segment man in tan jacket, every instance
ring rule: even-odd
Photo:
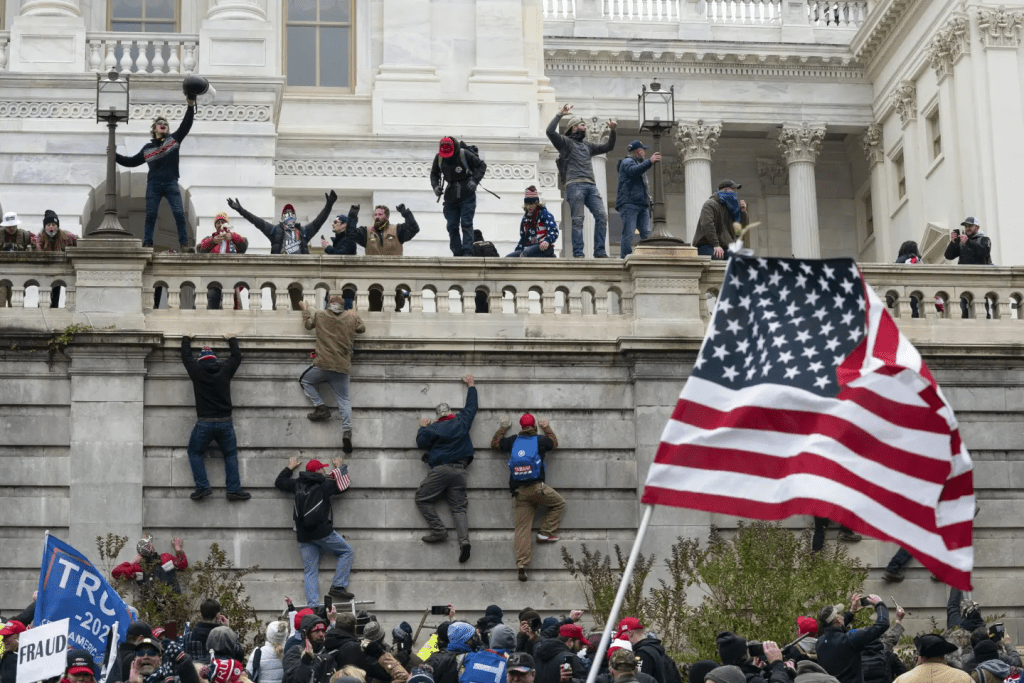
[[[345,310],[343,295],[332,295],[326,310],[314,312],[309,311],[305,302],[299,303],[305,329],[316,329],[316,343],[313,363],[299,378],[304,391],[314,405],[314,411],[306,416],[312,421],[322,421],[330,418],[330,410],[325,404],[316,386],[322,382],[329,383],[336,397],[342,420],[343,432],[343,451],[349,454],[352,450],[351,409],[349,397],[349,377],[354,336],[365,331],[363,323],[353,310]]]

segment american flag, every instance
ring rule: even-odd
[[[330,476],[334,477],[339,492],[343,492],[349,488],[350,484],[350,479],[348,473],[348,465],[341,465],[330,472]]]
[[[731,256],[714,313],[695,365],[666,428],[646,482],[642,502],[766,520],[806,514],[826,517],[875,538],[900,544],[947,584],[968,591],[973,564],[972,523],[975,507],[970,456],[959,438],[956,418],[918,352],[900,332],[875,293],[868,287],[851,259],[809,261]]]

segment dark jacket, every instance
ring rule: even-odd
[[[847,631],[840,627],[830,626],[818,640],[816,651],[818,662],[827,672],[838,679],[842,683],[864,683],[861,660],[861,652],[871,641],[878,640],[889,627],[888,609],[884,603],[879,602],[875,607],[877,617],[874,624],[866,628]]]
[[[332,627],[326,632],[324,649],[328,654],[323,664],[319,665],[315,671],[317,681],[327,683],[334,672],[348,665],[353,665],[367,672],[367,677],[383,681],[391,681],[391,676],[375,659],[363,651],[359,640],[352,634]]]
[[[342,492],[339,487],[340,469],[335,469],[327,476],[317,472],[301,471],[297,479],[292,479],[293,470],[289,467],[285,467],[279,474],[275,481],[276,488],[294,495],[300,486],[305,487],[318,486],[322,488],[325,499],[329,500],[331,496],[337,495]],[[328,510],[328,519],[312,529],[299,524],[293,509],[293,519],[299,543],[309,543],[323,538],[333,533],[333,507]]]
[[[442,176],[447,184],[444,193],[444,205],[459,204],[462,200],[475,196],[476,187],[482,180],[486,171],[486,163],[476,154],[470,150],[461,147],[459,141],[452,136],[448,136],[454,141],[456,151],[449,159],[442,159],[439,154],[435,156],[432,166],[430,178],[432,187],[439,187]],[[468,186],[470,182],[474,183],[471,190]]]
[[[18,658],[17,651],[4,652],[0,660],[0,683],[16,683],[17,663]]]
[[[784,663],[780,661],[771,664],[766,672],[760,668],[750,663],[742,663],[737,665],[743,672],[746,679],[746,683],[792,683]]]
[[[232,411],[230,384],[232,378],[239,366],[242,358],[238,341],[233,337],[229,339],[230,357],[225,361],[199,363],[193,356],[190,337],[183,336],[181,346],[182,361],[192,381],[198,418],[230,418]]]
[[[650,675],[660,683],[674,683],[667,679],[664,673],[664,667],[668,665],[674,666],[674,662],[668,657],[659,638],[646,637],[633,645],[633,653],[639,660],[638,672]]]
[[[324,253],[334,255],[357,255],[356,244],[354,237],[354,233],[350,234],[349,229],[355,229],[358,221],[359,205],[352,205],[347,217],[346,228],[338,233],[332,233],[331,241],[331,245],[324,248]]]
[[[608,140],[605,144],[591,143],[584,138],[580,140],[557,133],[559,120],[563,117],[560,113],[555,116],[546,129],[547,136],[559,153],[559,171],[565,183],[576,182],[584,182],[596,184],[591,157],[613,151],[616,139],[616,130],[611,128]]]
[[[950,241],[944,252],[944,258],[948,260],[959,259],[958,263],[962,265],[973,265],[977,264],[986,265],[992,264],[991,255],[991,240],[979,230],[963,244],[958,241]]]
[[[424,461],[432,468],[439,465],[448,464],[462,460],[468,465],[473,461],[474,451],[469,433],[478,408],[477,389],[469,386],[465,407],[452,419],[435,422],[429,425],[420,427],[417,434],[417,447],[428,451],[424,456]]]
[[[646,208],[650,205],[650,194],[645,173],[651,168],[653,162],[649,159],[640,160],[630,155],[620,160],[617,165],[618,181],[615,208],[620,211],[627,205],[631,205]]]
[[[716,193],[711,196],[704,204],[701,211],[693,243],[695,247],[706,245],[728,249],[729,244],[736,240],[732,218],[729,211]],[[747,211],[741,211],[741,218],[739,222],[745,227],[749,222]]]
[[[411,239],[418,233],[420,229],[411,211],[407,208],[400,212],[406,222],[394,226],[396,230],[399,242],[403,244]],[[348,238],[352,240],[357,244],[365,248],[367,245],[367,236],[368,230],[374,230],[373,226],[365,227],[367,226],[360,227],[354,222],[350,222],[347,231]]]
[[[148,181],[177,181],[179,177],[179,157],[180,145],[191,129],[196,109],[194,104],[186,107],[185,115],[178,129],[161,140],[154,138],[143,146],[141,150],[134,156],[128,157],[116,153],[116,163],[126,167],[136,167],[144,163],[149,164]]]
[[[557,447],[557,437],[550,427],[544,428],[544,436],[538,436],[536,427],[529,427],[520,431],[517,435],[505,437],[506,427],[499,427],[492,439],[491,448],[507,453],[511,453],[514,443],[519,436],[537,436],[538,453],[542,463],[540,475],[535,481],[545,481],[546,468],[543,464],[546,454]],[[532,481],[515,481],[510,471],[509,478],[509,487],[513,495],[520,486],[532,484]]]
[[[272,224],[256,216],[239,205],[237,210],[239,214],[260,230],[271,241],[271,254],[287,253],[284,249],[287,229],[283,222]],[[309,254],[308,243],[320,230],[327,218],[336,199],[329,197],[320,213],[306,227],[296,222],[292,230],[292,234],[299,244],[299,254]]]
[[[536,210],[536,214],[532,215],[525,212],[520,225],[520,238],[515,248],[514,252],[521,252],[528,246],[538,245],[543,241],[547,241],[550,245],[554,245],[559,235],[556,220],[545,206],[539,206]]]
[[[35,248],[35,241],[32,234],[28,231],[20,228],[15,228],[14,233],[9,233],[6,228],[0,227],[0,244],[2,244],[2,251],[28,251]]]
[[[587,678],[587,672],[579,658],[562,642],[556,638],[542,638],[535,644],[533,654],[535,660],[536,670],[535,683],[560,683],[560,668],[563,663],[570,663],[573,669],[572,677],[582,679]]]
[[[892,683],[894,676],[888,654],[882,640],[875,640],[868,643],[861,651],[861,660],[862,676],[864,683]]]

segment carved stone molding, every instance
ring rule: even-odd
[[[275,160],[275,174],[279,176],[318,176],[408,178],[421,178],[429,176],[431,162],[383,161],[344,161],[324,159],[294,160]],[[538,180],[537,166],[529,164],[488,164],[486,177],[496,179],[534,181]],[[555,187],[554,173],[540,173],[538,184],[542,187]]]
[[[825,125],[813,126],[807,123],[799,125],[783,125],[779,135],[779,148],[787,164],[802,162],[815,162],[820,150],[826,131]]]
[[[695,280],[680,278],[647,278],[641,277],[636,279],[634,286],[634,290],[638,292],[652,292],[671,291],[676,293],[695,294],[699,293],[698,282]]]
[[[268,105],[205,105],[198,108],[195,118],[201,121],[260,122],[269,122],[272,117],[272,108]],[[185,113],[186,105],[172,104],[145,104],[132,106],[131,115],[132,119],[150,119],[160,115],[172,120],[182,118]]]
[[[883,139],[882,127],[876,124],[872,124],[861,137],[860,142],[863,151],[871,168],[884,160]]]
[[[538,183],[539,187],[548,188],[554,188],[557,184],[557,173],[551,172],[540,172],[538,175]]]
[[[788,166],[781,159],[765,158],[758,158],[757,162],[762,191],[765,196],[789,196],[789,175]]]
[[[917,95],[916,86],[913,82],[903,81],[896,88],[893,98],[893,105],[900,117],[902,123],[905,127],[910,121],[916,120],[917,116]]]
[[[1017,49],[1020,44],[1020,30],[1024,20],[1024,12],[1007,12],[1004,6],[1000,5],[997,9],[978,9],[978,28],[980,32],[980,39],[986,50],[990,48],[1006,48]]]
[[[142,282],[142,272],[136,271],[98,270],[94,271],[88,270],[79,270],[76,277],[76,286],[111,286],[116,285],[141,286]]]
[[[685,168],[684,163],[681,157],[676,157],[666,165],[665,172],[666,192],[677,194],[685,194]]]
[[[888,0],[888,2],[880,3],[876,10],[870,13],[867,21],[860,31],[864,33],[863,43],[858,38],[851,46],[854,50],[856,59],[865,65],[869,64],[877,57],[884,54],[891,44],[895,35],[899,35],[901,29],[913,17],[916,6],[929,0]]]
[[[700,120],[695,124],[679,124],[675,129],[673,137],[675,145],[683,162],[693,159],[711,160],[714,150],[722,131],[722,125],[706,125]]]
[[[95,119],[95,102],[44,102],[2,101],[0,105],[0,118],[57,118],[80,119]]]
[[[586,135],[586,140],[591,143],[600,145],[606,143],[610,135],[611,129],[606,122],[598,123],[597,117],[592,117],[591,121],[587,124]]]
[[[969,22],[967,18],[962,16],[955,16],[943,28],[939,30],[927,47],[926,52],[930,65],[935,71],[939,81],[952,74],[953,67],[961,57],[970,53],[969,28]]]

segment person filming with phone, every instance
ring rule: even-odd
[[[844,611],[842,604],[823,607],[818,614],[819,632],[824,632],[818,639],[816,650],[818,662],[828,673],[836,678],[842,683],[864,683],[860,653],[868,644],[880,638],[889,627],[889,615],[887,607],[880,597],[874,594],[863,597],[858,593],[854,593],[849,611]],[[876,613],[875,623],[867,628],[848,630],[848,626],[853,620],[854,614],[867,606],[873,606]]]

